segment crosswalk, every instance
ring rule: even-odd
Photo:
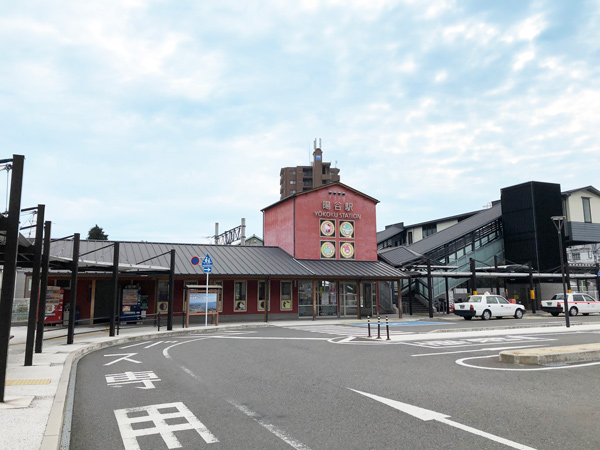
[[[368,328],[364,326],[339,325],[335,324],[311,324],[309,325],[293,325],[285,326],[286,329],[291,329],[301,331],[316,333],[339,336],[368,337]],[[394,327],[390,327],[390,336],[395,335],[415,334],[412,332],[401,331]],[[371,324],[371,337],[377,337],[377,324]],[[382,337],[387,337],[385,325],[382,325],[380,332]]]

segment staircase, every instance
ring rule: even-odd
[[[403,314],[408,315],[410,310],[408,304],[410,302],[412,306],[412,314],[429,314],[429,307],[425,302],[423,303],[417,298],[414,296],[402,299],[403,303]]]

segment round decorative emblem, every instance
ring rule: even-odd
[[[327,236],[331,236],[334,234],[335,228],[333,222],[326,220],[328,221],[323,221],[320,226],[322,235]]]
[[[321,255],[325,258],[331,258],[335,257],[335,247],[333,243],[329,242],[324,242],[321,246]]]
[[[340,253],[343,258],[352,258],[354,255],[354,248],[352,243],[343,243],[340,248]]]
[[[342,222],[340,226],[340,232],[343,237],[349,238],[353,236],[354,230],[352,223],[348,222]]]

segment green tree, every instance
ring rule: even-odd
[[[94,227],[89,230],[88,235],[88,239],[99,240],[108,240],[108,235],[104,233],[103,229],[96,224]]]

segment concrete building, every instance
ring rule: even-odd
[[[492,202],[491,208],[409,226],[399,223],[389,225],[377,234],[378,258],[398,268],[413,273],[412,284],[404,283],[402,297],[409,302],[427,304],[431,292],[435,303],[443,300],[462,297],[477,289],[494,290],[510,298],[518,299],[532,309],[537,306],[530,299],[530,278],[535,279],[537,293],[534,298],[538,301],[550,292],[560,291],[561,274],[558,232],[551,217],[564,215],[563,241],[565,250],[568,285],[572,290],[587,291],[593,296],[598,296],[598,250],[600,239],[600,191],[590,186],[562,192],[559,184],[531,181],[501,189],[501,200]],[[432,279],[431,291],[424,267],[431,264],[438,273]],[[506,272],[495,278],[490,273]],[[528,275],[530,264],[533,276]],[[412,230],[412,242],[408,237]]]
[[[323,162],[323,157],[321,148],[317,146],[315,141],[312,164],[308,166],[285,167],[280,170],[280,200],[297,193],[299,193],[331,183],[340,181],[339,168],[332,168],[330,162]]]

